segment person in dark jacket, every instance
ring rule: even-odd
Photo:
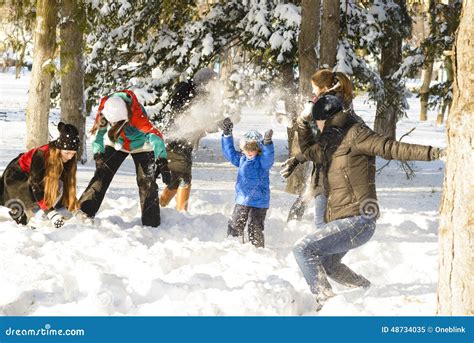
[[[310,115],[300,116],[297,121],[301,150],[306,159],[322,165],[322,171],[328,196],[325,214],[325,224],[315,232],[304,237],[297,243],[293,251],[297,262],[316,300],[316,309],[320,310],[326,299],[333,295],[327,276],[331,277],[333,271],[340,272],[341,259],[348,251],[364,244],[372,237],[379,212],[375,184],[375,157],[379,156],[388,160],[396,159],[405,161],[414,160],[430,161],[438,159],[445,151],[429,146],[402,143],[376,133],[343,110],[343,104],[337,96],[326,95],[319,98],[314,105]],[[321,132],[320,141],[315,140],[310,124],[314,120]]]
[[[59,138],[45,145],[37,147],[19,155],[8,164],[0,180],[0,205],[9,207],[11,217],[19,224],[26,225],[36,210],[42,209],[55,228],[63,226],[66,220],[56,209],[64,206],[71,212],[75,212],[79,206],[76,196],[76,177],[77,159],[76,154],[80,144],[78,131],[74,126],[60,122],[58,126]]]
[[[222,140],[222,148],[224,156],[228,160],[235,166],[239,168],[237,177],[235,205],[232,216],[228,224],[228,235],[233,236],[243,236],[245,227],[248,223],[249,240],[255,247],[264,247],[264,222],[270,201],[269,172],[274,162],[274,148],[272,140],[273,131],[269,130],[265,133],[264,137],[256,131],[248,131],[240,142],[241,153],[235,150],[232,133],[233,124],[230,118],[225,118],[222,124],[223,131]]]
[[[107,190],[116,172],[130,153],[135,164],[142,215],[141,219],[143,225],[155,227],[159,226],[161,221],[158,192],[158,187],[156,181],[157,176],[161,174],[164,181],[169,183],[169,170],[167,166],[167,155],[163,136],[161,132],[152,125],[143,106],[139,102],[133,91],[129,90],[123,90],[102,98],[99,106],[94,125],[91,131],[95,136],[93,142],[93,150],[96,163],[96,170],[92,179],[79,200],[81,209],[88,217],[93,218],[99,209],[105,196]]]
[[[160,194],[160,205],[165,208],[176,195],[176,210],[181,211],[187,211],[192,181],[192,169],[193,153],[197,148],[200,140],[206,133],[189,131],[181,137],[169,139],[166,146],[168,158],[168,165],[171,172],[171,176],[170,181]],[[206,95],[205,86],[212,80],[217,80],[217,74],[212,70],[208,68],[202,68],[194,76],[193,80],[189,80],[185,82],[181,82],[177,85],[172,97],[171,104],[170,121],[167,125],[170,131],[176,130],[176,121],[189,109],[193,106],[194,100]]]
[[[325,94],[331,94],[337,96],[343,103],[343,111],[351,115],[358,121],[363,123],[363,120],[354,111],[352,103],[353,97],[353,88],[350,80],[344,73],[338,72],[334,72],[328,69],[322,69],[313,74],[311,81],[314,96],[313,99],[304,106],[303,113],[310,113],[314,103],[317,99]],[[287,221],[295,219],[301,220],[309,202],[313,199],[315,200],[314,206],[315,210],[314,215],[314,220],[316,227],[323,225],[326,199],[326,193],[324,189],[323,174],[321,174],[321,165],[310,162],[311,166],[310,182],[303,190],[291,207],[289,213]],[[283,177],[287,178],[291,175],[298,165],[308,162],[302,153],[299,153],[285,161],[280,172]],[[312,124],[315,134],[315,140],[319,140],[320,132],[314,124]]]

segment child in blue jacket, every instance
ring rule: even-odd
[[[269,172],[274,162],[274,146],[272,142],[273,130],[267,131],[264,137],[256,131],[250,131],[246,133],[240,143],[241,152],[235,151],[232,133],[233,124],[230,118],[226,118],[222,124],[223,131],[222,142],[222,148],[224,156],[234,165],[239,168],[236,185],[236,192],[235,205],[232,216],[228,223],[228,235],[235,236],[243,236],[245,227],[248,221],[249,240],[255,247],[264,247],[264,233],[263,235],[265,217],[270,201]]]

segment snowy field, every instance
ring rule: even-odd
[[[277,161],[271,171],[271,207],[267,215],[265,232],[266,248],[259,249],[235,239],[226,239],[227,221],[233,207],[236,169],[223,159],[220,149],[220,134],[212,134],[203,139],[195,160],[189,214],[176,213],[173,202],[162,210],[162,224],[159,228],[143,227],[140,223],[138,193],[132,160],[128,158],[116,176],[93,225],[80,225],[71,221],[61,229],[53,229],[48,222],[41,223],[36,230],[19,227],[9,219],[6,208],[0,208],[0,314],[5,315],[325,315],[333,316],[386,315],[434,315],[436,307],[438,210],[443,178],[443,162],[415,162],[416,177],[410,181],[393,161],[377,178],[381,214],[374,237],[365,245],[348,253],[343,261],[374,284],[368,290],[349,289],[334,283],[336,297],[330,299],[319,314],[313,311],[313,298],[292,255],[292,248],[297,240],[314,230],[312,222],[313,210],[307,212],[303,221],[286,223],[288,211],[296,196],[285,193],[285,182],[279,175],[280,166],[287,153],[286,128],[269,116],[246,109],[233,131],[236,138],[249,129],[274,129]],[[8,162],[24,150],[27,93],[28,77],[15,81],[13,74],[0,74],[0,172],[4,170]],[[419,100],[412,96],[408,117],[399,122],[397,131],[400,136],[416,126],[416,130],[404,141],[445,147],[445,127],[435,127],[436,114],[431,112],[427,122],[418,122]],[[355,111],[372,126],[375,110],[362,96],[355,100]],[[93,161],[78,167],[79,195],[84,190],[94,171]],[[59,123],[57,111],[53,111],[51,122]],[[55,139],[55,127],[51,124],[51,132]],[[387,161],[378,159],[378,167]],[[88,128],[93,123],[89,117]]]

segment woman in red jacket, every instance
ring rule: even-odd
[[[65,219],[56,209],[63,206],[72,212],[78,209],[78,202],[76,196],[76,177],[77,159],[76,154],[80,144],[78,131],[74,126],[60,122],[58,128],[60,134],[59,139],[21,154],[8,164],[0,180],[0,204],[10,208],[10,214],[17,223],[26,225],[36,209],[42,209],[56,228],[63,226]]]

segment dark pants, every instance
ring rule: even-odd
[[[228,223],[228,235],[235,236],[242,236],[248,220],[248,227],[249,239],[252,244],[257,247],[264,247],[264,225],[267,209],[265,208],[257,208],[236,204],[234,208],[232,216]]]
[[[137,183],[139,190],[140,202],[142,214],[142,224],[149,226],[156,227],[160,225],[160,214],[158,190],[154,175],[154,156],[153,152],[132,153],[132,157],[136,167]],[[106,192],[115,174],[120,166],[128,155],[128,153],[117,151],[111,147],[106,146],[104,154],[104,163],[96,169],[94,176],[79,200],[82,211],[91,217],[95,216],[100,207]]]

